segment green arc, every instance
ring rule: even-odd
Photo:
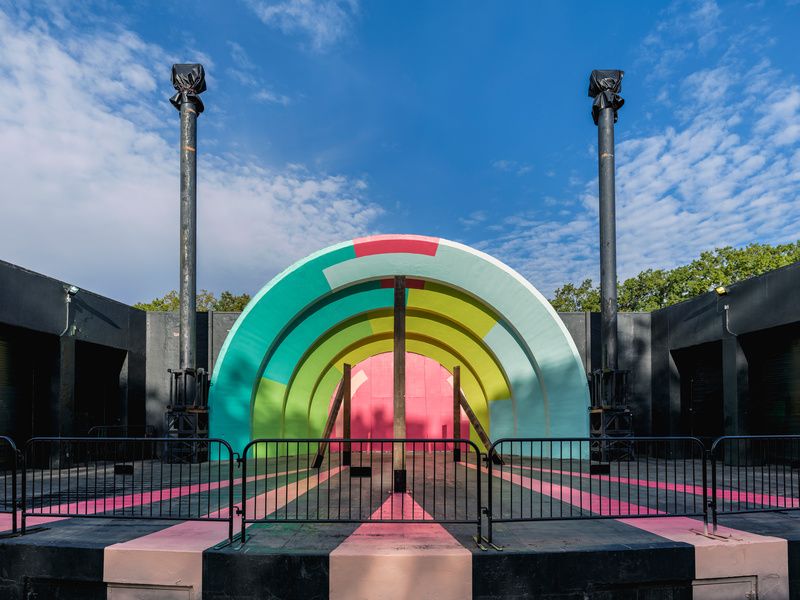
[[[519,274],[486,254],[454,242],[418,236],[389,235],[365,238],[339,244],[315,253],[284,271],[263,288],[245,309],[228,336],[215,366],[209,398],[212,436],[221,437],[241,447],[254,437],[312,437],[321,434],[330,397],[340,377],[343,362],[355,363],[379,353],[391,351],[391,311],[394,290],[387,283],[397,274],[410,278],[407,296],[408,350],[432,358],[449,370],[456,364],[462,364],[462,388],[493,439],[512,435],[528,437],[585,437],[588,433],[588,390],[582,364],[571,337],[550,304]]]

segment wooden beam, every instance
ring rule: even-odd
[[[393,438],[398,439],[406,438],[406,413],[405,406],[406,384],[406,284],[404,276],[396,276],[394,290],[394,321],[393,354],[394,363],[393,376]],[[405,448],[404,444],[395,444],[393,449],[394,493],[404,493],[406,488]]]
[[[343,371],[343,376],[341,384],[343,392],[343,437],[345,441],[343,447],[342,464],[348,466],[351,464],[351,445],[350,441],[351,435],[351,366],[348,364],[344,364]]]
[[[339,411],[342,404],[344,391],[344,384],[341,382],[337,391],[330,409],[328,418],[323,432],[322,439],[326,440],[330,438]],[[311,467],[317,469],[321,467],[326,449],[327,449],[328,443],[326,441],[321,442],[314,460]]]
[[[492,443],[488,435],[480,422],[468,403],[463,393],[459,391],[460,403],[466,414],[473,428],[488,452]],[[494,464],[504,465],[504,463],[496,451],[491,453],[491,458]]]

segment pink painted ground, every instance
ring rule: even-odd
[[[440,439],[453,437],[452,413],[453,391],[450,381],[451,374],[436,361],[414,353],[406,353],[406,409],[407,437]],[[351,438],[393,438],[393,357],[391,353],[383,353],[364,360],[352,368]],[[469,439],[469,423],[462,410],[460,426],[460,438]],[[334,429],[334,437],[342,437],[342,411]]]
[[[629,477],[602,475],[592,475],[588,473],[564,470],[550,469],[521,465],[514,468],[536,472],[601,481],[631,485],[653,489],[660,489],[701,496],[703,492],[702,486],[679,483],[663,482]],[[777,495],[770,495],[754,492],[741,491],[726,489],[718,489],[717,497],[731,503],[759,504],[765,506],[796,508],[800,505],[800,499]],[[712,489],[707,487],[707,494],[710,499],[712,493]]]

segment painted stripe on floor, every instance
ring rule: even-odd
[[[694,547],[695,557],[695,580],[693,586],[693,599],[698,600],[726,600],[757,597],[761,600],[784,599],[789,597],[788,556],[788,542],[784,539],[756,534],[719,526],[717,537],[702,535],[703,523],[689,517],[665,516],[645,518],[619,518],[619,522],[673,541],[687,543]],[[503,473],[503,479],[574,505],[573,497],[578,496],[583,507],[602,507],[605,514],[614,514],[610,510],[627,510],[629,514],[664,514],[649,508],[608,499],[588,498],[573,488],[547,484],[527,477]]]
[[[227,540],[228,524],[224,522],[211,522],[187,521],[151,534],[104,548],[103,580],[109,585],[108,597],[117,600],[139,600],[143,589],[163,586],[153,598],[183,598],[198,600],[202,597],[202,574],[203,552],[210,547]],[[287,503],[306,493],[339,471],[339,467],[304,479],[299,486],[296,481],[246,500],[247,514],[261,518],[281,508]],[[220,516],[219,510],[209,516]]]
[[[472,597],[472,553],[462,545],[440,524],[363,523],[330,554],[330,573],[329,594],[331,600],[404,600],[410,598],[425,600],[464,600]],[[407,494],[392,494],[382,506],[373,513],[372,518],[432,518]]]
[[[593,493],[569,486],[554,484],[537,479],[507,472],[503,470],[499,474],[496,470],[492,472],[493,477],[502,479],[535,492],[555,499],[564,504],[568,504],[583,510],[603,515],[664,515],[664,512],[645,506],[627,502]],[[476,469],[476,465],[468,464],[470,468]],[[488,471],[484,468],[480,468],[483,473]]]
[[[703,528],[702,522],[686,517],[658,517],[645,519],[618,519],[623,523],[671,540],[691,544],[695,549],[695,580],[693,597],[697,600],[723,600],[756,597],[760,600],[781,600],[789,597],[788,554],[788,543],[784,539],[756,534],[720,526],[716,534],[724,539],[698,534]],[[754,584],[757,596],[748,596]]]
[[[72,515],[92,515],[128,509],[140,506],[144,507],[153,504],[199,493],[227,488],[231,484],[227,478],[219,481],[156,489],[144,492],[127,494],[116,496],[104,496],[82,501],[60,504],[55,506],[33,507],[28,511],[28,517],[45,512],[56,514],[65,513],[65,517]],[[251,482],[304,472],[309,470],[305,468],[275,473],[251,476],[246,479]],[[153,511],[149,513],[140,512],[136,516],[144,518],[148,516],[159,517],[159,513]],[[234,486],[241,485],[243,479],[237,478],[233,480]]]
[[[68,517],[46,517],[36,516],[34,517],[28,516],[26,520],[26,527],[30,528],[34,526],[67,519]],[[9,513],[0,513],[0,532],[12,531],[12,515]],[[21,527],[21,515],[17,513],[17,521],[18,531]]]
[[[689,494],[703,496],[703,487],[701,486],[626,477],[621,476],[595,475],[583,472],[567,471],[520,465],[510,465],[509,468],[516,468],[535,472],[555,474],[570,477],[578,477],[590,480],[624,484]],[[728,489],[717,489],[717,496],[723,500],[732,503],[758,504],[764,506],[791,508],[800,508],[800,498],[793,498],[777,495],[772,495]],[[707,496],[711,498],[712,492],[711,488],[707,488]]]

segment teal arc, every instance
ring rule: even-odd
[[[354,363],[390,350],[392,290],[386,283],[399,274],[411,282],[405,296],[408,309],[408,350],[435,360],[450,371],[455,364],[467,363],[461,385],[493,439],[509,436],[538,437],[587,437],[589,396],[584,368],[572,338],[548,301],[520,274],[489,255],[459,243],[432,237],[405,235],[380,235],[348,241],[317,251],[279,274],[254,296],[229,333],[215,365],[209,397],[211,436],[226,439],[237,448],[258,437],[313,437],[321,435],[330,396],[341,377],[343,362]]]

